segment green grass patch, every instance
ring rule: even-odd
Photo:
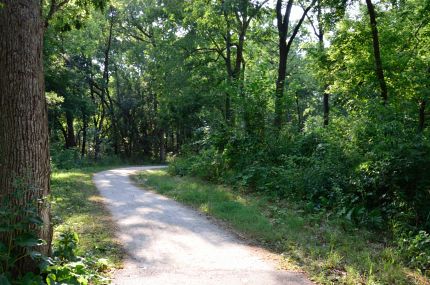
[[[279,200],[264,196],[257,196],[235,192],[224,186],[214,185],[195,178],[170,176],[165,170],[146,170],[133,177],[138,183],[226,222],[233,228],[266,247],[281,254],[283,258],[282,266],[286,269],[296,269],[305,270],[312,280],[323,284],[430,284],[429,280],[422,275],[403,266],[394,248],[389,243],[383,232],[372,232],[368,230],[355,227],[347,221],[336,217],[328,212],[312,213],[305,211],[306,207],[298,202]]]
[[[108,211],[103,204],[102,199],[92,181],[92,174],[108,168],[93,167],[91,168],[64,170],[58,170],[53,173],[51,181],[52,205],[52,214],[54,225],[54,242],[60,233],[70,229],[78,233],[79,237],[79,245],[77,254],[83,256],[90,256],[94,258],[106,258],[111,267],[120,267],[124,252],[122,247],[115,237],[115,233],[114,224]]]

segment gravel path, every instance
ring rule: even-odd
[[[266,259],[255,249],[243,243],[230,233],[208,220],[205,216],[166,197],[136,187],[128,176],[140,170],[159,168],[152,166],[150,167],[133,167],[111,170],[98,173],[94,176],[94,181],[101,194],[104,198],[118,226],[118,237],[125,246],[128,256],[124,263],[124,268],[115,273],[113,284],[188,285],[237,285],[241,284],[254,285],[276,285],[280,284],[303,285],[313,285],[298,273],[277,270],[274,262]]]

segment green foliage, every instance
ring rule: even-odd
[[[424,272],[430,270],[430,234],[422,230],[417,233],[410,232],[402,236],[399,241],[399,246],[402,254],[408,265],[421,270]]]
[[[74,260],[76,257],[76,252],[79,240],[78,238],[78,234],[77,233],[70,230],[69,230],[59,234],[56,240],[56,251],[54,252],[54,256],[58,257],[63,260]]]
[[[69,229],[59,234],[57,239],[55,240],[54,253],[54,258],[50,260],[50,263],[46,265],[43,270],[44,275],[46,275],[46,285],[65,284],[85,285],[90,284],[109,284],[110,280],[103,275],[103,272],[106,271],[109,265],[105,259],[97,259],[92,256],[81,257],[76,255],[79,239],[77,233]]]
[[[80,157],[79,150],[75,148],[67,149],[63,149],[62,145],[56,144],[52,144],[50,154],[51,152],[52,166],[55,169],[68,169],[75,168],[80,166]]]
[[[0,207],[0,230],[5,239],[0,242],[0,284],[34,285],[59,284],[74,284],[78,285],[95,284],[109,284],[110,280],[106,277],[106,273],[113,265],[110,258],[109,250],[103,249],[103,255],[108,255],[109,259],[102,258],[100,253],[85,249],[79,243],[78,233],[68,228],[57,228],[54,238],[53,257],[45,257],[36,248],[45,242],[37,237],[37,231],[44,225],[38,214],[38,200],[33,203],[17,204],[13,201],[22,201],[23,197],[29,197],[35,189],[28,186],[23,182],[17,181],[15,186],[16,190],[2,200]],[[64,198],[72,196],[71,190],[84,189],[75,187],[66,193],[58,190],[58,183],[55,178],[53,184],[54,196],[53,207],[57,223],[61,213],[57,210],[60,203],[68,207],[67,213],[71,211]],[[13,274],[14,266],[23,258],[31,258],[37,260],[39,264],[38,272],[29,272],[20,277]],[[94,212],[91,219],[107,215],[107,213],[101,213],[101,206],[85,199]],[[94,237],[99,238],[109,232],[106,228],[101,228],[102,233],[90,233]],[[103,248],[102,242],[98,241],[91,246]],[[80,197],[78,201],[72,200],[74,204],[84,205]],[[111,245],[113,251],[115,246],[105,237],[106,243]],[[87,189],[87,194],[92,195],[91,189]],[[89,237],[83,237],[85,243]],[[91,180],[89,173],[87,180]],[[86,179],[79,178],[81,182]]]
[[[82,157],[79,150],[77,148],[73,148],[65,149],[62,145],[53,143],[55,144],[51,144],[50,155],[51,153],[51,168],[58,170],[67,170],[80,168],[99,167],[106,166],[121,165],[127,162],[134,163],[142,163],[142,160],[129,158],[127,159],[123,159],[117,156],[113,155],[104,155],[97,161],[89,157]]]
[[[221,155],[217,152],[215,148],[204,149],[199,155],[191,155],[183,160],[172,160],[174,161],[169,167],[170,171],[178,175],[183,175],[190,174],[194,176],[201,177],[210,180],[215,180],[219,179],[222,169],[222,163],[223,163]]]
[[[0,208],[0,230],[2,233],[2,239],[0,242],[0,280],[6,283],[29,279],[31,275],[19,276],[13,276],[14,268],[22,259],[29,258],[43,261],[44,257],[37,251],[37,247],[46,243],[38,237],[38,231],[43,226],[43,222],[39,215],[38,208],[39,201],[35,200],[25,203],[26,197],[33,197],[37,190],[28,185],[24,181],[18,180],[15,183],[15,191],[2,197]],[[16,201],[23,201],[25,202],[19,203]]]

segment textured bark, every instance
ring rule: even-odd
[[[425,126],[425,121],[426,101],[425,99],[421,99],[419,103],[419,131],[422,132],[424,130]]]
[[[4,6],[0,10],[0,150],[0,200],[8,194],[14,192],[14,182],[18,177],[33,187],[36,191],[30,191],[19,203],[28,203],[46,197],[50,191],[50,176],[47,109],[44,93],[44,82],[42,56],[44,22],[41,17],[41,8],[39,0],[2,0]],[[39,213],[45,224],[39,233],[40,238],[44,239],[48,244],[39,248],[42,253],[49,255],[52,233],[50,223],[50,212],[49,205],[46,202],[39,204]],[[35,262],[28,258],[19,263],[16,268],[17,272],[31,271],[35,269]],[[5,237],[0,234],[0,240]]]
[[[372,33],[373,46],[375,65],[375,72],[378,79],[381,91],[381,95],[380,95],[383,100],[384,104],[385,104],[388,98],[388,92],[383,69],[381,56],[380,49],[379,36],[377,26],[376,18],[376,14],[374,9],[374,5],[372,4],[371,0],[366,0],[367,9],[369,14],[370,22]]]

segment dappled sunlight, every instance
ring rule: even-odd
[[[94,195],[89,197],[88,196],[88,200],[92,202],[99,203],[104,203],[105,201],[102,197],[97,195],[98,196]]]
[[[77,232],[80,238],[79,254],[83,254],[89,252],[101,257],[107,258],[115,264],[115,266],[119,266],[122,254],[123,255],[121,246],[115,239],[113,222],[104,205],[105,201],[99,194],[91,180],[93,174],[89,168],[88,170],[61,172],[53,173],[52,186],[52,191],[53,201],[52,205],[54,226],[54,236],[57,236],[59,233],[70,229]]]
[[[163,196],[137,188],[125,174],[126,170],[105,171],[94,176],[94,180],[111,212],[118,226],[118,236],[127,249],[129,257],[125,262],[126,268],[135,266],[141,270],[168,270],[209,270],[214,273],[218,270],[239,273],[245,270],[250,270],[264,274],[271,280],[294,278],[286,273],[276,272],[274,264],[264,261],[245,244],[238,241],[234,235],[223,230],[199,213]],[[193,183],[185,192],[190,196],[181,197],[190,201],[199,201],[198,205],[204,207],[209,211],[214,206],[207,202],[208,195],[223,200],[230,196],[225,193],[210,193],[208,188],[200,188],[199,183]],[[144,171],[151,175],[151,179],[156,179],[162,183],[165,191],[172,192],[177,191],[164,171]],[[248,210],[244,210],[233,213],[229,205],[225,204],[239,223],[253,223],[257,221]],[[129,173],[134,174],[135,170],[131,169]],[[196,191],[201,197],[193,195]],[[240,202],[234,202],[236,206]]]
[[[283,254],[279,264],[280,268],[300,271],[305,268],[314,272],[316,281],[323,282],[329,279],[336,283],[353,284],[358,280],[365,282],[373,279],[372,275],[363,275],[364,272],[372,272],[371,268],[385,268],[386,273],[378,272],[379,276],[384,275],[384,280],[394,280],[398,282],[403,282],[405,274],[404,269],[400,264],[391,262],[396,258],[379,254],[384,247],[380,242],[372,240],[372,234],[362,229],[350,229],[347,233],[338,222],[335,216],[329,216],[325,218],[308,214],[298,205],[287,204],[283,205],[272,204],[267,198],[249,195],[241,195],[222,187],[206,183],[194,178],[183,177],[181,178],[168,176],[166,171],[156,175],[148,171],[138,173],[137,180],[144,183],[145,187],[149,187],[194,207],[204,213],[209,214],[226,221],[236,229],[251,236],[256,233],[259,238],[263,237],[263,245],[269,240],[270,247]],[[255,218],[254,212],[263,211],[268,220],[260,225]],[[271,227],[267,228],[265,223],[270,223]]]
[[[54,172],[52,175],[52,179],[55,180],[61,180],[74,179],[86,177],[84,176],[87,175],[81,172],[76,171],[62,171],[60,172]]]

